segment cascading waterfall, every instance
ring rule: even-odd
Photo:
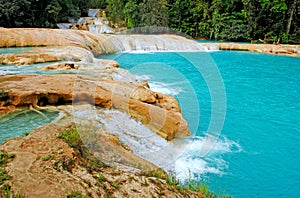
[[[202,51],[217,50],[218,48],[214,45],[202,45],[192,40],[187,39],[183,37],[172,35],[100,35],[109,40],[115,47],[117,51],[122,52],[155,52],[164,51],[177,52],[182,51],[186,52],[197,51]]]
[[[78,126],[87,123],[90,128],[94,128],[95,134],[100,132],[96,129],[100,129],[118,137],[122,144],[128,145],[134,154],[162,168],[170,173],[176,173],[177,178],[183,181],[187,179],[193,179],[198,176],[190,175],[192,173],[199,173],[200,175],[208,173],[221,174],[223,170],[227,168],[227,162],[218,157],[217,157],[220,153],[233,152],[240,152],[242,148],[237,143],[226,138],[221,138],[212,150],[210,156],[202,157],[196,157],[201,150],[203,144],[207,141],[205,137],[200,137],[200,136],[176,139],[171,142],[167,141],[156,134],[139,122],[131,118],[125,113],[115,110],[109,110],[96,108],[90,105],[74,105],[71,107],[65,107],[61,113],[65,111],[65,117],[63,113],[57,121],[67,119],[71,114]],[[86,143],[88,148],[92,153],[94,148],[93,146],[89,147],[90,139]],[[86,138],[82,137],[84,144]]]

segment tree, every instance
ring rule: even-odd
[[[167,1],[165,0],[143,0],[143,2],[139,4],[140,9],[141,21],[140,26],[160,26],[167,27],[168,25],[167,3]]]
[[[5,0],[0,0],[0,26],[7,27],[18,27],[22,26],[26,27],[31,25],[32,21],[31,22],[31,18],[28,14],[32,12],[30,12],[31,2],[28,0],[13,0],[9,1]]]
[[[119,23],[123,21],[124,21],[124,13],[125,1],[123,0],[107,0],[107,4],[106,11],[107,11],[109,20],[110,20],[114,23]]]

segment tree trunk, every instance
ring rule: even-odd
[[[296,8],[297,0],[294,0],[294,1],[291,8],[289,20],[288,19],[287,31],[286,31],[288,35],[290,32],[291,26],[293,18],[294,13]]]

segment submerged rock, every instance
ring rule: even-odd
[[[154,92],[142,86],[122,81],[110,80],[105,80],[78,75],[64,74],[58,75],[4,75],[0,76],[0,89],[5,96],[1,100],[0,113],[11,111],[13,109],[31,106],[37,108],[40,106],[53,105],[75,104],[87,103],[106,108],[116,108],[126,113],[132,117],[138,120],[165,139],[170,140],[176,137],[184,137],[190,134],[187,123],[182,116],[178,103],[175,98]]]

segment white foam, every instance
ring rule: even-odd
[[[221,175],[225,173],[228,168],[228,163],[223,157],[231,153],[241,152],[242,150],[241,146],[236,142],[224,137],[220,137],[214,146],[209,148],[202,146],[208,144],[210,140],[209,136],[202,137],[198,136],[181,139],[176,139],[172,142],[167,141],[156,134],[139,122],[131,118],[126,114],[117,110],[111,110],[99,109],[92,107],[83,107],[75,110],[72,114],[76,117],[76,122],[80,123],[84,120],[93,120],[99,127],[112,134],[118,136],[122,143],[129,146],[135,154],[147,160],[173,174],[182,181],[189,179],[203,179],[209,174],[214,174]],[[209,153],[203,157],[203,153]]]
[[[132,149],[134,153],[143,158],[148,159],[148,156],[155,155],[155,153],[171,144],[153,132],[148,128],[138,121],[135,120],[126,114],[117,110],[96,109],[92,107],[88,108],[79,109],[74,111],[73,114],[78,122],[79,123],[85,120],[91,120],[95,121],[95,124],[107,131],[111,134],[118,136],[120,140],[123,144],[128,145]]]
[[[177,95],[182,92],[182,88],[180,87],[174,87],[170,86],[173,84],[169,84],[158,82],[149,82],[150,89],[155,92],[162,93],[167,95],[171,95],[173,96]]]
[[[227,154],[234,152],[241,152],[242,150],[241,146],[237,143],[224,137],[218,140],[214,147],[209,147],[210,151],[206,156],[202,156],[203,150],[204,149],[203,145],[206,145],[207,138],[196,136],[198,137],[189,138],[185,140],[185,141],[181,143],[181,147],[186,148],[185,152],[175,161],[175,163],[167,168],[167,171],[173,173],[180,181],[184,181],[188,179],[197,179],[201,178],[201,179],[205,178],[207,174],[216,174],[221,175],[225,173],[228,166],[228,162],[223,159],[222,157]]]

